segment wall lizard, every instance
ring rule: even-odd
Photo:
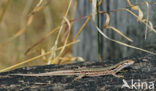
[[[79,76],[75,79],[79,79],[85,76],[101,76],[108,75],[112,75],[116,77],[124,77],[120,75],[115,74],[117,73],[123,69],[135,63],[134,62],[133,60],[125,60],[123,61],[122,61],[117,64],[110,66],[102,68],[82,68],[70,70],[61,70],[49,72],[44,73],[30,74],[10,74],[13,75],[28,76],[53,76],[68,75],[76,75]]]

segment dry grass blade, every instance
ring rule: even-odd
[[[128,37],[121,32],[117,29],[111,26],[109,26],[107,27],[113,30],[126,39],[131,42],[133,42],[133,40]]]
[[[103,0],[101,0],[98,2],[98,6],[100,6],[102,4]]]
[[[129,1],[131,0],[127,0],[127,2],[129,6],[133,6],[131,2]]]
[[[147,25],[148,25],[149,17],[149,4],[146,0],[145,2],[147,9],[146,21],[146,25]],[[148,26],[146,26],[145,33],[145,41],[147,38],[147,29],[148,31],[147,27]]]
[[[132,40],[121,32],[117,29],[109,25],[110,19],[110,17],[108,13],[105,13],[106,17],[106,21],[104,25],[104,28],[111,29],[118,33],[119,34],[123,37],[127,39],[129,41],[133,42],[133,40]]]
[[[16,68],[22,65],[35,60],[47,55],[51,54],[53,51],[47,51],[49,52],[47,52],[43,54],[32,58],[24,61],[25,62],[21,62],[17,64],[4,69],[0,70],[0,72],[3,72],[8,71],[12,69]],[[79,40],[72,42],[67,44],[66,46],[69,46],[79,42]],[[64,47],[60,47],[55,50],[54,51],[57,51],[62,49]]]
[[[43,4],[43,0],[40,0],[36,5],[34,9],[32,10],[31,15],[32,15],[41,10],[43,7],[42,2]]]
[[[138,13],[138,21],[140,22],[144,22],[143,17],[143,13],[141,9],[139,7],[138,11],[139,15]]]
[[[43,56],[42,59],[44,62],[47,62],[47,60],[46,56]],[[41,49],[41,55],[45,55],[45,50],[43,49]]]
[[[32,16],[28,16],[30,17],[28,18],[26,26],[29,26],[32,22],[34,18],[34,15],[30,15]]]
[[[152,31],[156,33],[156,31],[153,27],[153,25],[150,20],[149,23],[150,31]]]
[[[78,33],[74,36],[73,41],[75,41],[80,34],[84,28],[88,23],[90,20],[92,16],[93,15],[90,15],[81,27],[78,31]]]
[[[36,6],[33,10],[30,16],[29,16],[26,24],[23,28],[19,29],[19,31],[6,41],[5,41],[0,44],[0,48],[9,43],[13,40],[15,39],[24,33],[26,29],[32,22],[34,14],[36,13],[43,8],[44,5],[41,5],[41,2],[43,2],[43,0],[40,0],[37,4]],[[39,6],[38,7],[38,5],[39,5]]]
[[[59,59],[60,61],[61,59],[60,64],[68,64],[73,62],[74,61],[84,62],[85,60],[81,57],[74,57],[68,56],[66,57],[60,57]]]
[[[46,34],[48,35],[45,35],[44,37],[34,44],[29,48],[26,50],[25,55],[29,55],[28,54],[34,47],[38,45],[46,39],[51,35],[57,31],[59,30],[60,26],[57,27],[50,32]]]
[[[138,15],[137,18],[139,22],[144,22],[143,17],[143,13],[139,6],[138,5],[134,5],[129,1],[131,0],[127,0],[128,5],[129,5],[132,10],[138,11]],[[132,11],[131,14],[133,14]]]
[[[25,28],[21,29],[17,32],[17,33],[7,40],[0,44],[0,48],[4,47],[6,45],[19,36],[24,32]]]
[[[62,24],[59,31],[57,36],[55,42],[54,46],[50,49],[52,50],[56,50],[57,48],[59,38],[64,26],[64,20],[62,20]],[[56,52],[52,53],[48,59],[48,64],[51,64],[51,60],[56,57]],[[70,0],[69,4],[64,17],[67,17],[68,14],[72,3],[72,0]]]
[[[64,18],[67,23],[68,27],[68,32],[67,36],[65,40],[65,42],[62,49],[61,50],[57,57],[52,60],[51,63],[52,64],[59,64],[60,62],[58,59],[62,54],[65,48],[69,38],[71,29],[71,25],[69,21],[65,16]]]
[[[88,15],[87,19],[83,24],[74,37],[72,41],[75,41],[80,34],[84,28],[88,23],[90,20],[92,16],[91,14],[89,17]],[[64,56],[66,54],[71,47],[72,46],[68,47],[64,53],[61,55]],[[87,16],[83,17],[81,18],[86,18],[86,17]]]
[[[156,33],[156,30],[152,27],[153,25],[151,27],[152,22],[151,25],[150,22],[151,21],[146,21],[145,23],[145,20],[141,21],[141,23],[143,23],[152,31]],[[122,9],[127,11],[136,17],[139,18],[138,16],[128,9],[124,9],[126,8]],[[146,22],[148,22],[149,22],[150,25],[148,25]]]
[[[138,10],[139,14],[138,16],[134,13],[128,9],[124,8],[124,10],[128,11],[130,13],[134,16],[137,17],[137,18],[139,22],[143,22],[145,21],[141,18],[143,18],[143,14],[141,10],[140,9]]]
[[[59,56],[62,54],[68,41],[70,34],[71,29],[71,25],[69,21],[65,16],[64,19],[67,23],[68,27],[68,31],[67,38],[65,40],[64,46],[63,47],[59,54]]]
[[[105,13],[106,17],[105,24],[104,23],[104,28],[107,28],[109,26],[110,20],[110,15],[107,13]]]
[[[0,24],[2,20],[7,9],[8,5],[10,1],[11,0],[7,0],[3,10],[1,15],[0,16]]]
[[[140,48],[127,44],[116,40],[110,38],[106,35],[96,26],[97,29],[99,33],[103,35],[105,38],[118,44],[123,45],[127,47],[128,47],[139,50],[145,52],[155,55],[156,55],[156,53],[154,53],[150,51]]]
[[[142,3],[146,4],[147,10],[147,15],[146,19],[143,19],[143,13],[139,7],[138,5],[132,5],[130,1],[128,0],[127,0],[128,4],[129,5],[131,9],[139,11],[138,12],[138,16],[128,9],[124,9],[127,11],[136,17],[137,17],[138,21],[145,24],[146,26],[145,34],[145,38],[146,40],[147,31],[147,27],[151,30],[156,33],[155,29],[153,27],[152,23],[148,20],[149,14],[149,2],[146,1]],[[149,21],[149,26],[148,24]],[[151,24],[150,25],[150,23],[151,23]]]
[[[51,35],[56,32],[60,29],[60,26],[57,26],[55,29],[51,30],[52,31],[48,33],[42,38],[37,42],[30,47],[31,48],[28,48],[24,54],[27,55],[28,55],[31,50],[36,46],[38,45]],[[72,20],[69,21],[74,22],[76,20],[80,20],[84,18],[86,18],[86,16],[84,17]],[[65,24],[65,23],[64,22],[64,24]]]
[[[92,16],[93,22],[95,22],[95,18],[97,10],[96,6],[97,8],[97,0],[92,0]]]

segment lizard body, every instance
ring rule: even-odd
[[[28,76],[50,76],[65,75],[76,75],[80,77],[78,78],[82,78],[84,76],[99,76],[108,75],[112,75],[117,77],[121,77],[123,76],[116,75],[116,73],[125,68],[135,63],[134,62],[133,60],[125,60],[121,62],[120,62],[117,64],[103,68],[83,68],[71,70],[63,70],[48,72],[44,73],[32,74],[11,74],[13,75]]]

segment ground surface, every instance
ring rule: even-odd
[[[7,90],[18,90],[16,91],[23,90],[27,91],[31,90],[36,91],[40,90],[45,91],[64,91],[62,90],[69,91],[128,91],[131,89],[127,88],[121,88],[123,81],[121,80],[125,79],[130,85],[132,79],[137,82],[147,82],[149,87],[149,82],[153,81],[156,85],[156,56],[148,54],[139,54],[141,55],[136,55],[131,57],[123,58],[125,59],[109,60],[103,60],[106,62],[88,62],[80,63],[65,65],[56,66],[56,65],[39,66],[22,68],[7,72],[1,73],[0,74],[0,91]],[[126,59],[131,59],[135,60],[135,64],[121,71],[119,74],[124,75],[124,78],[118,78],[111,76],[107,76],[89,77],[85,77],[79,80],[73,81],[73,79],[77,76],[56,76],[36,77],[16,76],[9,74],[22,73],[43,73],[48,71],[52,71],[58,69],[71,69],[81,67],[103,67],[117,63],[120,61],[124,60]]]

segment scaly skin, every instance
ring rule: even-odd
[[[78,80],[79,79],[85,76],[101,76],[108,75],[112,75],[116,77],[122,77],[124,76],[116,75],[116,73],[129,66],[135,63],[134,62],[133,60],[125,60],[121,62],[119,62],[119,63],[108,67],[102,68],[83,68],[72,70],[62,70],[50,72],[43,73],[33,74],[10,74],[13,75],[28,76],[55,76],[59,75],[57,76],[62,75],[76,75],[78,76]]]

